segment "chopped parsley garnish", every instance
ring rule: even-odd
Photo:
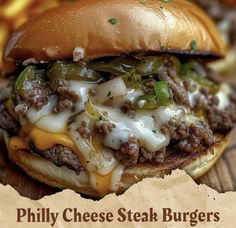
[[[158,132],[156,130],[152,130],[152,132],[156,134]]]
[[[103,120],[102,119],[102,116],[99,116],[99,121]]]
[[[111,91],[109,91],[107,95],[107,97],[110,97],[111,95]]]
[[[190,46],[192,51],[196,51],[197,49],[197,44],[196,40],[192,40],[190,43]]]
[[[115,25],[117,23],[117,19],[116,18],[112,18],[107,21],[113,25]]]
[[[139,3],[141,4],[145,4],[145,1],[144,0],[140,0]]]
[[[163,9],[165,7],[161,6],[160,5],[160,9]]]

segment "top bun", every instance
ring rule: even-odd
[[[80,0],[48,11],[30,21],[22,26],[14,33],[6,47],[3,58],[5,72],[11,72],[15,70],[15,63],[31,59],[37,62],[44,61],[52,61],[72,58],[73,50],[77,47],[83,48],[85,53],[85,58],[89,59],[107,56],[118,56],[124,53],[141,52],[161,52],[180,53],[202,55],[207,55],[210,57],[222,57],[225,53],[224,44],[214,24],[208,16],[196,6],[190,2],[185,0]]]

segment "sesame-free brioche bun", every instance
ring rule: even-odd
[[[5,72],[9,73],[15,70],[15,63],[21,63],[28,59],[32,59],[36,62],[44,62],[68,59],[72,59],[73,50],[77,47],[83,48],[85,52],[85,58],[90,59],[108,56],[118,56],[125,53],[144,52],[165,52],[185,54],[207,55],[209,57],[221,57],[225,55],[224,43],[211,19],[201,10],[189,1],[183,0],[168,1],[146,0],[142,1],[138,0],[80,0],[73,3],[67,4],[44,13],[40,16],[30,21],[21,27],[14,34],[7,45],[5,51],[3,58]],[[194,40],[194,47],[191,45]]]
[[[195,180],[207,172],[215,163],[221,155],[228,144],[230,136],[230,134],[224,136],[222,135],[217,138],[218,143],[211,147],[207,150],[199,153],[182,156],[179,154],[174,155],[166,159],[165,163],[161,164],[139,164],[126,168],[123,173],[119,185],[119,187],[116,193],[122,193],[131,186],[144,178],[151,177],[162,177],[167,174],[170,174],[173,169],[183,169]],[[48,160],[23,150],[12,152],[14,151],[9,150],[9,159],[20,167],[29,175],[33,178],[38,180],[53,187],[62,188],[62,189],[67,188],[75,190],[77,192],[85,194],[94,197],[102,197],[93,188],[86,179],[86,175],[83,171],[78,175],[73,171],[65,167],[57,167],[55,164]]]

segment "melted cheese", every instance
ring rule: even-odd
[[[90,183],[94,190],[95,189],[97,191],[100,196],[104,196],[109,193],[110,193],[110,188],[111,182],[112,172],[111,172],[106,175],[101,176],[101,175],[92,172],[91,174],[90,172]]]
[[[71,80],[73,81],[69,81],[70,87],[76,92],[77,92],[80,98],[75,104],[76,110],[75,108],[75,112],[66,111],[58,114],[53,114],[53,110],[57,103],[58,99],[58,98],[54,97],[50,97],[47,104],[42,107],[41,110],[36,110],[33,106],[29,108],[29,109],[26,114],[26,117],[28,121],[36,126],[41,129],[50,132],[54,133],[58,133],[65,132],[67,125],[68,120],[74,113],[82,111],[84,108],[84,104],[88,99],[88,93],[89,89],[94,87],[97,83],[83,82],[75,81]],[[21,119],[21,124],[24,125],[25,119]]]
[[[86,121],[88,123],[88,127],[92,127],[94,125],[94,121],[85,113],[81,113],[77,118],[77,120],[69,126],[69,134],[76,146],[80,150],[87,162],[85,164],[86,169],[88,172],[91,185],[99,194],[100,196],[104,196],[105,194],[110,193],[113,186],[117,186],[121,176],[123,172],[123,165],[121,169],[121,167],[115,158],[112,150],[104,147],[102,143],[101,136],[95,135],[89,139],[85,139],[81,137],[81,136],[77,130],[79,125],[81,127],[82,121]],[[115,170],[121,170],[119,172]]]
[[[69,119],[72,114],[68,111],[57,114],[52,114],[42,117],[36,124],[37,127],[46,131],[48,131],[54,133],[61,133],[66,131],[67,125]]]
[[[53,110],[53,109],[57,103],[58,99],[55,97],[51,98],[48,98],[48,100],[47,104],[43,106],[40,110],[38,110],[33,106],[30,107],[26,114],[26,116],[30,123],[36,123],[42,118],[45,116],[50,116]]]
[[[53,114],[53,110],[56,104],[58,99],[55,97],[53,97],[48,99],[48,103],[47,104],[43,106],[41,110],[36,110],[33,106],[27,111],[26,116],[29,122],[33,124],[39,128],[43,130],[55,133],[60,132],[64,132],[67,126],[67,122],[69,118],[72,114],[68,111],[57,114]],[[21,119],[21,123],[23,126],[24,122],[23,124],[24,119]]]
[[[101,144],[101,140],[92,140],[92,138],[88,139],[83,139],[77,129],[81,125],[83,121],[87,122],[90,126],[93,126],[93,121],[86,113],[82,113],[77,117],[76,121],[69,126],[69,135],[79,150],[83,155],[88,163],[87,164],[87,168],[89,172],[94,172],[96,169],[99,175],[106,175],[112,171],[116,165],[117,164],[117,160],[115,159],[113,151],[110,149],[105,147]]]
[[[55,134],[43,131],[37,128],[34,128],[31,132],[28,137],[28,139],[23,139],[19,137],[12,137],[9,142],[9,150],[17,152],[20,149],[29,149],[27,143],[29,139],[33,141],[37,148],[41,150],[45,150],[52,147],[57,144],[63,145],[63,146],[71,148],[78,156],[80,160],[84,167],[86,167],[86,163],[82,156],[83,155],[78,152],[78,150],[74,145],[70,138],[66,135],[59,134]],[[102,176],[95,172],[96,173],[90,173],[90,183],[93,187],[98,192],[100,196],[104,196],[105,194],[109,193],[112,173],[111,172],[106,175]],[[88,184],[88,176],[89,178],[88,171],[87,173],[86,171],[78,175],[82,178],[81,182]],[[68,170],[62,170],[63,168],[58,171],[63,172],[68,172]],[[82,186],[81,183],[75,183],[79,186]],[[45,171],[50,173],[54,170]],[[36,168],[37,164],[37,163],[33,164]],[[62,174],[58,174],[59,176],[63,176]],[[72,183],[75,180],[71,179]]]
[[[96,90],[96,96],[93,97],[93,99],[96,103],[100,103],[101,104],[105,102],[110,100],[111,97],[121,97],[126,95],[127,93],[127,89],[122,77],[117,77],[113,79],[101,84],[102,85],[98,85],[95,90]],[[110,96],[107,95],[110,93]]]
[[[130,136],[136,136],[142,146],[151,152],[155,152],[168,145],[170,140],[169,136],[162,133],[160,129],[163,124],[167,124],[171,119],[182,120],[189,124],[199,119],[190,115],[186,115],[184,110],[181,107],[174,105],[167,107],[161,107],[155,110],[149,111],[138,111],[133,119],[129,117],[120,110],[125,101],[129,101],[133,103],[137,97],[144,93],[140,90],[136,90],[130,89],[122,93],[123,96],[118,96],[113,99],[111,103],[111,107],[101,106],[103,105],[96,106],[99,111],[107,113],[107,117],[115,126],[110,133],[103,137],[95,135],[87,139],[82,138],[78,130],[84,120],[88,124],[88,128],[92,130],[97,121],[83,112],[85,103],[88,99],[88,91],[96,85],[95,83],[73,81],[69,81],[71,88],[80,95],[80,99],[75,103],[76,113],[80,112],[75,121],[68,126],[68,120],[74,113],[67,111],[57,114],[51,113],[57,102],[57,97],[49,98],[48,103],[39,111],[31,107],[27,112],[26,119],[22,118],[21,123],[24,127],[24,132],[28,135],[28,139],[32,140],[39,150],[45,150],[59,144],[70,148],[76,153],[83,165],[89,178],[91,186],[102,196],[112,191],[116,191],[120,182],[124,167],[116,160],[113,150],[119,150],[122,143],[127,142]],[[221,89],[217,95],[220,101],[219,108],[223,108],[227,106],[229,100],[227,87]],[[12,138],[9,145],[12,150],[22,149],[27,148],[27,144],[18,138]],[[195,93],[189,94],[192,105],[195,101],[195,96],[199,95],[198,90]],[[111,88],[107,88],[105,92],[106,96],[102,98],[106,101],[107,95]]]
[[[79,179],[75,179],[72,175],[69,175],[74,171],[67,169],[65,168],[67,167],[63,167],[55,169],[50,167],[51,166],[46,165],[44,170],[43,171],[44,175],[47,176],[47,175],[51,176],[56,175],[60,178],[67,178],[68,183],[72,183],[77,186],[82,187],[89,184],[88,176],[87,172],[81,172],[80,174],[76,174],[80,176],[80,178]],[[23,149],[28,150],[27,140],[19,137],[12,137],[9,141],[8,147],[10,151],[14,152],[13,153]],[[38,161],[31,160],[30,162],[34,164],[30,164],[37,169],[41,170],[41,164],[38,163]],[[39,134],[38,136],[47,136],[47,132],[46,135],[42,132],[40,132],[36,129],[34,134],[38,133]],[[68,142],[64,142],[64,145],[69,145],[69,141],[67,138]],[[56,136],[54,140],[54,138],[51,139],[53,143],[53,141],[58,139]],[[38,142],[38,140],[43,140],[37,137],[36,142]],[[57,143],[56,140],[55,143]]]
[[[226,84],[221,84],[219,91],[217,92],[215,96],[219,99],[219,102],[218,109],[222,110],[227,107],[230,103],[229,94],[230,96],[230,87]],[[196,99],[199,98],[204,101],[205,100],[205,96],[204,95],[200,93],[199,88],[200,90],[200,86],[198,89],[193,92],[190,92],[188,93],[191,107],[194,107],[196,103]]]
[[[106,175],[100,175],[94,172],[90,173],[90,182],[92,187],[98,192],[100,196],[104,196],[112,191],[113,192],[117,191],[120,185],[121,177],[123,173],[124,167],[123,165],[119,164],[111,172]]]
[[[138,97],[144,94],[145,93],[141,90],[132,89],[128,89],[127,92],[128,93],[124,96],[115,97],[112,101],[111,104],[112,108],[113,107],[119,108],[123,106],[125,102],[129,102],[133,104]]]
[[[183,111],[180,107],[176,106],[169,106],[171,107],[160,108],[155,111],[143,111],[137,112],[135,118],[133,119],[130,118],[119,110],[119,109],[99,107],[100,111],[104,112],[106,111],[111,122],[115,123],[115,128],[108,134],[104,138],[104,145],[115,150],[119,150],[122,143],[127,142],[128,138],[134,136],[138,138],[140,143],[142,147],[146,148],[149,152],[155,152],[168,145],[170,140],[169,136],[163,134],[160,130],[160,126],[167,123],[170,119],[174,118],[178,121],[183,115]]]
[[[70,138],[66,135],[62,134],[46,132],[40,129],[36,128],[34,128],[29,135],[29,139],[33,141],[36,147],[41,150],[46,150],[56,145],[57,144],[62,145],[69,148],[74,149],[74,144]]]
[[[79,112],[83,110],[84,110],[84,105],[85,103],[88,99],[88,95],[89,89],[90,89],[96,86],[97,84],[93,82],[84,82],[72,80],[70,82],[69,80],[70,88],[72,89],[79,94],[80,98],[79,101],[77,101],[75,105],[76,107],[76,108],[75,112]]]
[[[16,151],[20,149],[29,149],[27,145],[28,140],[32,140],[37,148],[41,150],[45,150],[50,148],[57,144],[64,145],[62,146],[68,147],[78,154],[78,150],[75,146],[73,142],[67,135],[50,133],[51,132],[46,132],[37,128],[34,128],[29,135],[27,140],[23,140],[22,138],[18,137],[12,137],[9,142],[9,150]],[[102,162],[95,156],[93,156],[94,161],[92,162],[97,163],[98,170],[101,169],[98,173],[95,169],[89,172],[90,183],[93,188],[98,192],[100,196],[104,196],[111,191],[111,182],[114,187],[117,183],[116,179],[117,180],[122,173],[120,165],[118,168],[119,172],[118,171],[112,172],[113,169],[116,170],[115,163],[111,168],[111,170],[106,171],[106,163]],[[80,161],[82,162],[86,169],[87,163],[84,159],[81,158],[83,154],[79,154]],[[106,153],[102,155],[106,156]],[[103,158],[102,160],[107,160]],[[99,153],[96,154],[99,155]]]
[[[19,137],[13,137],[9,140],[9,144],[8,146],[9,150],[14,151],[16,151],[20,149],[28,149],[27,143],[21,138]]]

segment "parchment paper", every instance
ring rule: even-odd
[[[21,223],[16,222],[16,208],[29,208],[33,211],[42,208],[50,208],[50,211],[60,213],[54,227],[68,227],[72,228],[77,227],[163,227],[192,227],[189,221],[183,222],[163,222],[162,219],[163,208],[170,208],[174,211],[185,212],[192,212],[198,210],[198,212],[219,212],[220,221],[216,222],[199,222],[194,227],[226,227],[224,228],[236,227],[236,193],[232,192],[220,194],[204,185],[198,185],[183,171],[178,170],[163,179],[151,178],[153,179],[146,179],[139,183],[133,186],[122,195],[118,196],[111,194],[101,200],[97,201],[82,198],[80,195],[70,190],[65,190],[54,195],[45,197],[41,200],[35,201],[21,197],[11,186],[0,186],[0,227],[6,228],[11,227],[15,228],[52,227],[50,222],[38,223],[31,223],[27,222],[25,217]],[[81,212],[112,212],[114,215],[114,222],[100,222],[72,222],[68,223],[63,220],[62,213],[67,208],[76,208]],[[121,222],[117,221],[118,216],[116,211],[121,208],[128,210],[143,212],[147,211],[151,208],[158,213],[159,222]]]

